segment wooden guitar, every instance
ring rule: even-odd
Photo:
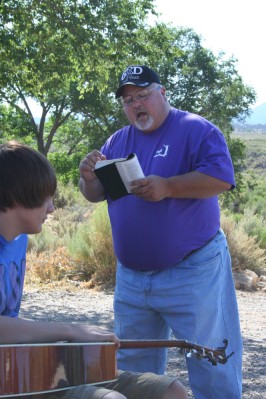
[[[76,343],[56,342],[58,343],[40,344],[32,344],[0,345],[0,398],[16,396],[17,397],[32,394],[37,394],[63,390],[79,385],[86,384],[98,384],[104,382],[111,381],[116,378],[116,347],[114,343],[107,342],[95,343]],[[225,350],[227,346],[227,340],[224,341],[224,347],[212,349],[181,340],[157,341],[159,340],[142,340],[138,341],[128,340],[122,340],[120,343],[120,349],[158,347],[178,347],[190,357],[192,356],[201,359],[206,359],[214,365],[226,363],[228,358],[233,354],[226,356]]]

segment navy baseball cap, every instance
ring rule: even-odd
[[[142,87],[146,87],[152,84],[152,83],[156,83],[161,84],[159,77],[153,70],[148,67],[144,65],[132,65],[127,68],[122,74],[119,80],[119,87],[117,90],[115,95],[116,99],[120,97],[122,93],[124,86],[128,85],[132,85]]]

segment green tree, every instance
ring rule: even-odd
[[[9,140],[16,139],[20,139],[29,144],[34,144],[34,138],[29,135],[29,133],[31,130],[31,125],[29,119],[25,113],[20,109],[16,109],[12,107],[8,106],[4,104],[0,105],[0,143]]]
[[[121,69],[121,61],[131,48],[125,39],[130,34],[132,38],[136,31],[143,26],[146,15],[153,9],[151,0],[119,0],[75,1],[59,0],[55,2],[50,0],[6,0],[0,3],[0,39],[1,43],[0,54],[0,92],[2,99],[20,112],[21,107],[29,119],[31,128],[30,134],[34,136],[37,143],[38,150],[47,156],[57,129],[65,123],[71,116],[81,112],[85,101],[90,112],[85,115],[97,121],[97,115],[92,112],[99,107],[103,91],[105,100],[110,75],[117,75],[116,68]],[[35,121],[28,99],[32,99],[42,108],[42,113],[39,123]],[[44,128],[48,115],[52,116],[53,123],[49,130]]]
[[[222,51],[217,57],[209,50],[202,46],[200,37],[191,29],[170,27],[163,24],[158,24],[142,34],[144,35],[141,40],[149,44],[142,50],[151,65],[155,66],[167,90],[170,103],[174,106],[181,109],[196,113],[208,119],[221,128],[227,137],[233,130],[232,121],[239,118],[243,119],[250,115],[250,106],[255,102],[256,96],[254,89],[244,83],[237,71],[237,60],[233,57],[227,59]]]

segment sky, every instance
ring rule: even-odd
[[[156,10],[161,13],[159,20],[167,23],[171,23],[176,27],[185,27],[192,28],[202,39],[202,45],[206,48],[210,49],[216,56],[220,50],[224,52],[227,59],[233,56],[239,61],[236,64],[239,75],[243,78],[244,83],[254,88],[257,94],[257,100],[254,106],[258,106],[266,102],[266,45],[265,0],[225,0],[221,1],[211,0],[155,0]]]

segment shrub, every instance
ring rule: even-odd
[[[238,222],[234,221],[233,217],[227,216],[223,214],[221,217],[221,225],[227,237],[231,255],[232,259],[232,266],[234,270],[243,270],[247,269],[252,270],[259,275],[265,267],[266,263],[266,254],[264,250],[260,248],[259,244],[256,240],[256,238],[247,234],[244,228],[244,223],[240,221]]]
[[[83,223],[79,226],[75,235],[68,244],[68,249],[72,258],[78,261],[78,267],[85,274],[98,284],[114,284],[115,280],[116,260],[114,255],[110,222],[107,211],[107,205],[105,201],[96,206],[88,222]]]
[[[28,252],[32,251],[36,253],[53,251],[57,248],[66,247],[68,242],[75,233],[76,233],[78,225],[84,221],[92,212],[95,206],[94,204],[90,203],[82,196],[77,187],[75,187],[70,183],[66,186],[64,186],[59,182],[54,201],[55,210],[54,213],[49,215],[47,220],[43,226],[40,234],[29,236],[29,241]]]

